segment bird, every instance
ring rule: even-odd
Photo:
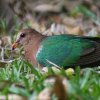
[[[75,35],[63,34],[59,35],[47,36],[43,35],[35,30],[36,29],[30,28],[26,28],[19,31],[16,39],[12,46],[12,50],[15,50],[20,43],[22,45],[25,52],[25,57],[32,66],[37,67],[38,64],[43,67],[50,66],[51,68],[52,64],[54,64],[60,67],[67,68],[71,67],[74,68],[77,66],[80,66],[80,68],[91,67],[96,67],[100,65],[100,38],[98,37],[81,36]]]

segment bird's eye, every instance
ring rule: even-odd
[[[19,36],[24,37],[25,37],[26,33],[23,33]]]

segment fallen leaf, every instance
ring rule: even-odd
[[[72,26],[66,26],[63,24],[59,24],[53,23],[50,28],[51,29],[49,29],[42,33],[44,35],[50,36],[54,35],[67,34],[79,35],[83,35],[84,33],[82,29],[81,30],[80,26],[70,27]]]
[[[54,85],[54,92],[56,95],[58,99],[56,100],[68,100],[67,93],[63,83],[63,78],[60,76],[56,76],[55,82]],[[66,83],[66,85],[67,85],[67,84]]]
[[[67,27],[69,26],[66,27],[69,34],[78,35],[83,35],[84,33],[82,29],[81,30],[80,26],[72,27]]]
[[[45,13],[44,12],[46,13],[47,12],[60,12],[61,8],[54,5],[48,4],[39,4],[41,5],[37,5],[34,9],[35,12]]]

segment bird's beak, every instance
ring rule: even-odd
[[[19,40],[18,40],[12,44],[12,50],[15,50],[19,44]]]

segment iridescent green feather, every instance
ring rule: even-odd
[[[71,36],[63,35],[59,35],[55,36],[52,36],[47,38],[41,42],[41,46],[38,51],[36,56],[37,60],[41,65],[46,66],[51,66],[51,64],[47,61],[49,61],[59,66],[68,66],[72,65],[77,62],[82,54],[82,53],[84,50],[84,49],[88,48],[92,48],[93,46],[93,42],[91,41],[89,41],[86,39],[79,38]]]

